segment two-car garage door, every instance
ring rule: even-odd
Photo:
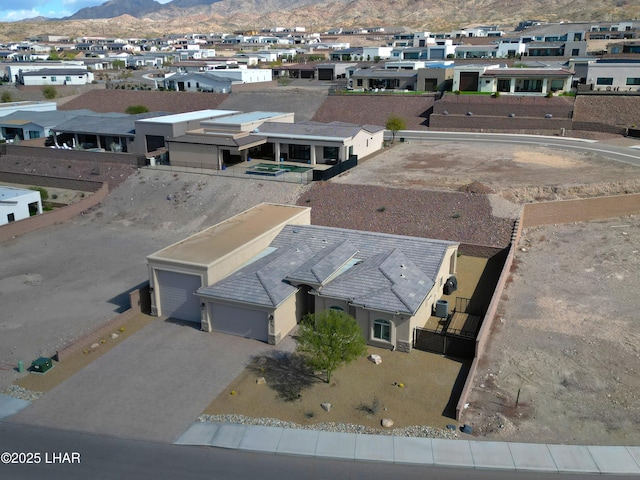
[[[268,314],[264,311],[242,308],[235,306],[220,304],[211,304],[211,319],[213,332],[214,331],[255,339],[266,342],[268,341]]]
[[[163,316],[178,319],[200,323],[201,320],[200,299],[194,294],[201,286],[202,281],[200,275],[192,275],[162,270],[156,270],[157,276],[157,288],[159,289],[160,305],[160,312]]]

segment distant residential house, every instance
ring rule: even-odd
[[[573,71],[562,68],[545,67],[535,68],[509,68],[498,65],[467,65],[454,67],[454,71],[452,91],[463,91],[493,93],[498,92],[507,94],[528,95],[545,95],[551,92],[556,92],[560,91],[567,92],[572,89]]]
[[[589,62],[587,66],[586,84],[591,86],[591,89],[597,91],[613,91],[636,92],[640,91],[640,60],[634,59],[602,59]]]
[[[417,82],[418,76],[417,71],[411,70],[372,69],[357,69],[351,76],[349,82],[352,88],[357,91],[370,90],[417,90]]]
[[[384,127],[374,126],[360,126],[339,122],[324,123],[314,122],[294,122],[292,113],[256,111],[231,115],[224,115],[208,120],[202,121],[199,129],[190,130],[184,135],[167,140],[171,165],[196,166],[201,168],[222,169],[230,165],[245,161],[250,158],[303,163],[312,165],[338,163],[348,159],[352,156],[363,157],[373,153],[382,148]]]
[[[93,73],[87,69],[73,68],[65,69],[44,69],[19,73],[17,83],[27,86],[44,85],[85,85],[91,83],[94,79]]]
[[[0,116],[0,138],[11,140],[17,138],[21,140],[43,138],[50,135],[55,127],[63,122],[78,116],[97,115],[88,110],[71,110],[63,111],[53,109],[44,111],[32,110],[18,110],[6,115]],[[23,105],[23,108],[28,106]]]
[[[357,64],[353,63],[345,63],[341,62],[339,63],[325,63],[317,64],[315,67],[317,74],[319,80],[327,81],[331,81],[339,79],[344,79],[347,75],[346,71],[351,67],[353,67]]]
[[[64,134],[72,138],[72,145],[85,149],[93,149],[117,152],[130,152],[130,146],[134,141],[136,136],[135,127],[136,120],[166,115],[162,112],[151,112],[135,115],[115,113],[85,116],[76,116],[57,125],[52,131],[56,135]]]
[[[202,73],[180,73],[165,77],[163,81],[164,88],[168,90],[182,91],[201,92],[230,93],[234,82],[231,79],[222,77],[212,72],[204,72]]]

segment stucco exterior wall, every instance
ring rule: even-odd
[[[169,156],[171,165],[176,166],[206,168],[217,170],[221,168],[221,162],[220,149],[222,148],[215,145],[175,142],[169,142]]]

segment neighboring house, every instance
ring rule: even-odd
[[[306,313],[334,308],[355,317],[368,344],[411,352],[414,329],[426,324],[438,299],[442,296],[445,283],[455,274],[458,243],[446,241],[310,225],[310,208],[282,205],[261,204],[230,219],[147,257],[152,297],[152,313],[193,322],[206,331],[216,331],[277,344],[297,325]]]
[[[6,78],[11,82],[18,82],[20,74],[30,72],[46,69],[48,70],[57,69],[65,70],[66,69],[85,69],[84,61],[51,61],[49,62],[35,62],[31,63],[13,62],[5,65]]]
[[[71,110],[67,111],[51,110],[47,111],[29,110],[21,110],[0,117],[0,138],[11,140],[18,138],[21,140],[30,139],[43,138],[49,136],[55,128],[58,125],[65,121],[78,116],[97,115],[89,110]]]
[[[22,71],[18,74],[17,83],[27,86],[54,85],[83,85],[90,84],[94,79],[93,73],[85,68],[67,68],[65,69],[44,69],[26,72]]]
[[[591,86],[591,89],[597,91],[631,91],[635,92],[640,91],[640,60],[630,59],[603,59],[589,62],[587,66],[586,84]]]
[[[215,70],[215,75],[213,72],[173,74],[164,78],[162,82],[165,89],[177,91],[205,92],[224,93],[231,93],[233,81],[231,79],[222,77],[216,73],[220,70]]]
[[[0,103],[0,119],[15,112],[20,111],[43,112],[54,111],[57,109],[57,105],[55,101],[21,101],[19,102],[14,102]]]
[[[417,84],[418,74],[416,70],[369,69],[359,69],[351,74],[349,82],[351,87],[356,91],[371,90],[417,90]]]
[[[353,67],[357,64],[351,63],[324,63],[316,65],[318,80],[327,81],[331,81],[339,79],[344,79],[347,75],[347,68]]]
[[[257,159],[296,162],[314,165],[338,163],[347,160],[352,156],[363,157],[371,154],[382,148],[384,127],[374,126],[359,126],[340,122],[322,123],[309,121],[293,123],[293,113],[255,111],[228,116],[222,116],[201,122],[199,129],[188,131],[185,135],[167,139],[171,165],[219,169],[253,158]]]
[[[493,93],[497,92],[509,94],[528,95],[545,95],[551,92],[569,92],[572,87],[573,71],[562,68],[543,67],[537,68],[509,68],[498,65],[465,65],[454,68],[452,91],[463,91]]]
[[[77,116],[57,125],[52,131],[56,135],[65,135],[72,138],[72,147],[88,149],[106,150],[116,152],[129,152],[136,136],[135,129],[135,122],[140,119],[161,116],[167,113],[150,112],[136,115],[131,115],[116,113],[112,113],[87,116]]]
[[[135,120],[135,141],[130,144],[130,152],[144,154],[167,148],[166,139],[185,135],[187,131],[193,130],[199,128],[202,121],[212,119],[218,117],[236,114],[241,112],[229,110],[199,110],[197,111],[139,119]]]
[[[4,225],[16,221],[28,218],[33,214],[43,214],[41,196],[39,191],[22,189],[0,185],[0,225]]]
[[[316,70],[316,66],[312,64],[282,64],[284,65],[277,66],[272,69],[274,78],[309,79],[315,78]],[[333,70],[331,70],[331,75],[333,75]]]

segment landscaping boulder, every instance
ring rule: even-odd
[[[332,404],[328,402],[323,402],[322,404],[321,402],[321,406],[326,412],[330,412],[330,410],[332,406]]]
[[[382,360],[380,356],[376,354],[370,354],[368,358],[370,361],[377,365],[382,363]]]
[[[393,420],[389,418],[384,418],[383,420],[382,418],[381,424],[383,427],[388,428],[392,427],[394,424]]]

